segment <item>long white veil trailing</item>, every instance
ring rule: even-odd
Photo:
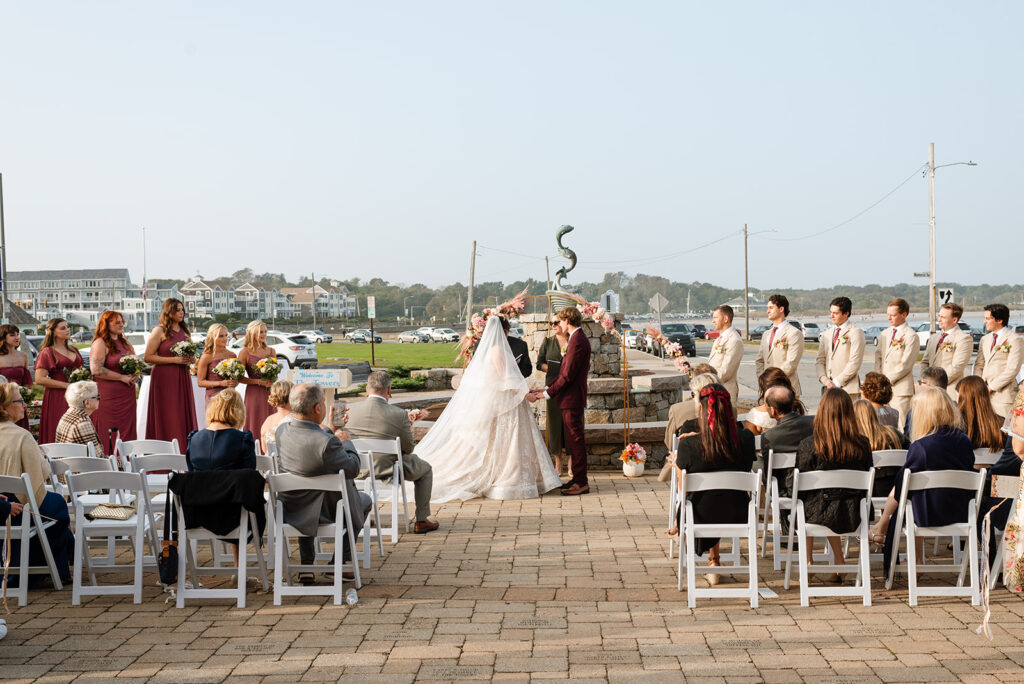
[[[560,485],[560,481],[555,473],[539,430],[524,399],[529,389],[513,357],[498,317],[489,318],[483,334],[457,390],[437,421],[416,448],[417,455],[431,463],[434,481],[433,501],[474,498],[482,495],[491,498],[526,498]]]

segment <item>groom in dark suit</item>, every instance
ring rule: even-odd
[[[572,479],[563,486],[562,494],[568,496],[581,495],[589,492],[587,473],[587,457],[584,435],[584,410],[586,405],[587,385],[591,353],[590,341],[582,330],[582,313],[575,307],[565,307],[557,313],[560,331],[569,336],[566,352],[562,360],[558,377],[545,390],[535,390],[529,393],[527,398],[532,402],[541,398],[556,399],[562,414],[568,449],[571,455]]]

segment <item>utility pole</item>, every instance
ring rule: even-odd
[[[143,249],[143,268],[142,291],[144,307],[143,314],[143,330],[149,330],[149,310],[148,301],[147,278],[146,236],[146,230],[144,226],[142,227]]]
[[[473,241],[471,258],[469,282],[466,307],[466,317],[467,325],[468,327],[472,314],[472,305],[474,284],[475,268],[475,260],[477,249],[477,241]]]
[[[311,287],[312,297],[312,311],[313,329],[316,330],[316,288],[315,273],[311,273],[311,279],[312,283]]]
[[[7,298],[7,258],[4,228],[3,194],[2,177],[2,173],[0,173],[0,323],[7,323],[8,317],[6,302]]]
[[[745,323],[745,338],[748,342],[750,339],[749,294],[748,265],[748,229],[747,224],[744,224],[743,234],[744,236],[744,301]]]
[[[691,313],[690,301],[692,289],[688,287],[687,304],[687,314]]]
[[[550,267],[549,266],[549,257],[545,256],[546,275],[547,283],[547,289],[550,290],[551,288]]]
[[[929,330],[931,335],[935,334],[936,307],[935,294],[935,228],[934,195],[935,162],[934,157],[934,143],[929,143],[929,157],[928,161],[929,177],[929,295]]]

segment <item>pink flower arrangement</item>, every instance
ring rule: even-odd
[[[636,443],[630,443],[625,447],[620,456],[620,460],[626,463],[644,463],[646,460],[646,452],[643,447]]]
[[[614,319],[610,316],[605,316],[600,321],[603,329],[606,331],[612,331],[614,328]]]
[[[460,351],[456,358],[462,358],[464,363],[469,363],[485,329],[487,319],[493,316],[501,316],[512,317],[522,312],[526,306],[526,294],[529,289],[525,288],[518,295],[496,307],[485,308],[481,314],[475,313],[470,317],[469,326],[459,343]]]
[[[673,361],[678,371],[690,375],[692,371],[691,366],[683,357],[675,357]]]

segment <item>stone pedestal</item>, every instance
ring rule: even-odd
[[[619,339],[615,334],[606,331],[590,318],[584,320],[581,330],[588,337],[591,347],[591,364],[590,373],[591,377],[616,377],[620,375],[622,354]],[[523,339],[527,344],[532,361],[536,364],[537,352],[546,337],[550,335],[549,324],[550,319],[547,314],[523,314],[518,318],[524,333]],[[622,313],[613,314],[615,321],[615,328],[621,335]]]

